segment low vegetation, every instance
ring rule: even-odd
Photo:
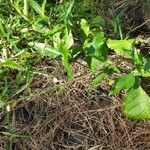
[[[142,19],[134,22],[131,12],[128,11],[129,5],[128,1],[113,1],[105,0],[100,2],[88,0],[78,1],[73,0],[67,1],[57,1],[51,2],[44,0],[34,1],[36,0],[19,0],[9,1],[1,0],[0,3],[0,88],[0,119],[4,122],[0,126],[0,131],[4,136],[9,138],[8,143],[2,145],[8,149],[12,149],[14,139],[20,138],[25,139],[29,136],[21,133],[17,134],[12,129],[14,124],[13,119],[15,110],[19,110],[21,106],[36,101],[36,96],[40,96],[47,92],[54,91],[56,96],[66,93],[68,88],[73,89],[74,85],[73,82],[86,78],[86,82],[83,90],[82,87],[80,93],[84,99],[92,99],[93,92],[98,91],[105,94],[106,98],[113,100],[119,97],[120,101],[119,108],[122,112],[121,116],[127,119],[134,119],[139,120],[150,119],[150,59],[150,39],[148,33],[150,29],[148,23],[148,15],[144,13]],[[149,1],[141,1],[139,6],[148,6],[144,12],[148,13]],[[69,107],[77,107],[81,111],[79,107],[80,102],[73,99],[74,106]],[[86,110],[86,107],[81,110],[84,112],[97,112],[93,108]],[[106,94],[100,87],[105,83],[107,86]],[[59,106],[59,101],[52,104]],[[32,149],[45,149],[43,148],[38,148],[33,146]],[[89,128],[95,128],[90,126],[91,124],[87,121]],[[61,103],[69,103],[62,99]],[[73,100],[69,94],[68,99]],[[31,103],[26,109],[30,109]],[[59,148],[57,144],[53,147]],[[86,149],[82,144],[81,148]],[[128,17],[128,21],[124,20]],[[115,145],[112,149],[116,149]],[[123,62],[125,65],[121,66]],[[99,108],[102,107],[100,103]],[[75,148],[77,150],[80,146]],[[140,25],[137,23],[142,22]],[[83,99],[78,97],[77,99]],[[56,113],[59,114],[58,110]],[[48,71],[48,69],[53,71]],[[39,103],[44,103],[40,101]],[[109,109],[104,110],[108,111]]]

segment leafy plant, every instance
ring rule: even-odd
[[[139,119],[146,119],[150,118],[150,110],[149,108],[150,98],[145,92],[140,85],[140,77],[143,76],[149,77],[150,76],[150,72],[144,67],[145,62],[149,62],[149,60],[143,56],[135,46],[135,42],[133,42],[133,40],[126,40],[126,41],[122,43],[122,40],[118,41],[113,44],[110,44],[110,39],[108,45],[108,46],[113,49],[119,54],[124,54],[125,56],[126,57],[131,58],[135,65],[135,69],[130,73],[124,76],[121,76],[116,83],[114,87],[111,91],[110,94],[116,94],[122,89],[126,89],[126,92],[123,103],[123,107],[122,109],[125,115],[130,118]],[[127,42],[128,42],[130,41],[130,44],[126,43]],[[115,47],[114,45],[115,43]]]
[[[0,79],[2,80],[0,90],[0,107],[6,109],[8,102],[3,100],[15,94],[10,90],[13,86],[17,94],[26,89],[30,81],[29,77],[32,72],[30,64],[32,56],[43,57],[48,57],[51,59],[61,59],[63,65],[67,72],[69,78],[73,80],[74,76],[71,64],[72,60],[80,54],[83,54],[84,58],[86,61],[90,71],[92,71],[95,77],[89,87],[90,92],[98,84],[107,77],[108,77],[117,72],[120,76],[113,80],[114,82],[109,94],[111,96],[117,94],[122,90],[124,90],[125,94],[122,107],[122,111],[127,117],[135,119],[150,119],[150,98],[141,85],[140,81],[142,77],[150,77],[150,59],[144,56],[136,46],[138,42],[138,38],[130,39],[125,39],[121,27],[121,23],[122,11],[116,16],[112,22],[114,29],[114,35],[115,39],[110,38],[103,29],[105,25],[105,19],[99,15],[90,23],[83,19],[77,18],[78,16],[73,15],[72,11],[74,7],[75,1],[73,0],[69,1],[65,1],[63,5],[61,4],[57,6],[57,10],[51,9],[52,5],[48,5],[48,1],[44,0],[40,2],[33,0],[16,0],[10,3],[7,3],[7,7],[11,7],[12,9],[9,19],[5,18],[4,11],[3,9],[0,18],[0,59]],[[131,60],[133,64],[133,69],[125,74],[122,74],[121,70],[111,61],[109,57],[110,51],[116,54]],[[15,75],[14,79],[17,83],[8,82],[9,74],[10,71],[14,71]],[[20,47],[22,39],[25,39],[26,43],[25,46]],[[17,15],[12,15],[16,11]],[[4,76],[8,77],[4,80]],[[91,3],[91,0],[86,2]],[[76,43],[76,38],[79,41]]]
[[[141,87],[137,87],[139,88],[132,88],[131,90],[127,91],[126,95],[125,96],[122,108],[123,113],[128,117],[134,119],[149,119],[150,117],[150,98],[146,93]]]
[[[112,62],[107,58],[107,54],[108,49],[112,49],[117,55],[121,55],[124,57],[132,60],[134,64],[134,70],[133,70],[127,74],[122,76],[117,79],[115,84],[111,91],[110,90],[110,95],[112,95],[116,94],[120,92],[120,90],[124,89],[126,93],[124,99],[122,109],[123,112],[127,117],[135,119],[149,119],[150,117],[150,98],[142,88],[140,85],[140,78],[141,76],[145,77],[149,77],[150,76],[149,67],[149,59],[144,57],[139,51],[136,47],[137,40],[135,39],[123,39],[119,40],[107,39],[104,36],[104,32],[102,31],[96,32],[96,34],[93,34],[93,31],[90,30],[90,28],[85,20],[81,20],[81,27],[85,34],[87,39],[85,40],[83,48],[85,52],[85,56],[88,57],[87,62],[90,68],[94,71],[96,71],[97,67],[98,66],[97,61],[99,61],[103,64],[101,70],[101,72],[96,76],[91,85],[89,89],[91,90],[95,85],[99,83],[105,78],[109,75],[110,75],[114,72],[119,72],[119,71],[116,66],[112,67],[108,62]],[[94,36],[89,41],[89,36],[90,34]],[[106,64],[107,67],[105,67]],[[147,67],[144,66],[146,65]]]

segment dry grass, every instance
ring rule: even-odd
[[[150,121],[139,121],[129,120],[124,117],[120,110],[121,104],[121,94],[115,97],[107,97],[109,87],[104,80],[102,85],[97,87],[92,93],[89,93],[87,89],[89,83],[92,77],[85,66],[78,63],[73,63],[74,71],[78,76],[72,81],[67,81],[64,71],[58,61],[53,62],[46,60],[41,60],[36,64],[39,70],[54,75],[57,73],[57,77],[55,79],[51,77],[43,77],[43,75],[35,75],[32,83],[30,86],[30,91],[23,94],[18,100],[22,101],[16,107],[11,109],[11,129],[18,135],[24,135],[27,137],[20,137],[10,138],[2,133],[4,130],[5,122],[3,119],[4,115],[2,110],[0,114],[1,121],[0,130],[0,150],[5,149],[10,143],[12,149],[17,150],[83,150],[128,150],[146,150],[150,149]],[[84,75],[78,75],[79,72]],[[85,76],[84,74],[89,74]]]
[[[5,133],[7,130],[6,125],[6,115],[4,111],[0,109],[0,150],[10,149],[15,150],[150,150],[150,121],[144,121],[129,120],[123,116],[121,111],[122,93],[119,94],[113,97],[109,97],[108,94],[110,88],[107,82],[107,79],[100,84],[90,94],[88,91],[88,86],[92,79],[93,75],[88,70],[83,60],[79,60],[73,63],[73,67],[75,75],[75,79],[73,81],[69,81],[61,64],[57,61],[51,61],[47,59],[40,59],[34,64],[35,70],[32,82],[25,92],[14,98],[17,99],[18,103],[15,107],[11,106],[10,117],[10,129],[16,135]],[[135,4],[134,10],[135,9],[142,6],[141,5],[141,0],[138,7],[136,4],[140,1],[133,2],[127,0],[123,0],[112,6],[111,13],[106,12],[106,16],[113,15],[118,9],[126,8],[127,1],[131,4]],[[133,10],[131,10],[125,14],[123,26],[130,32],[138,26],[135,25],[138,21],[134,23],[131,19],[133,19],[132,14]],[[132,64],[127,60],[123,61],[121,57],[116,58],[116,55],[111,58],[120,68],[126,71],[132,69]],[[150,92],[149,84],[145,91]],[[147,83],[143,83],[143,87],[146,87]]]

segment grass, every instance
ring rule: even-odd
[[[109,14],[108,11],[109,9],[113,10],[114,3],[118,4],[118,2],[111,1],[112,5],[110,5],[110,1],[106,0],[101,2],[88,0],[78,1],[64,1],[61,3],[49,2],[45,0],[41,1],[28,0],[20,1],[21,0],[9,1],[1,0],[0,3],[0,122],[0,149],[40,149],[117,149],[122,148],[131,149],[135,149],[140,146],[144,149],[150,148],[150,144],[143,137],[149,137],[145,133],[149,134],[148,127],[150,126],[149,121],[130,121],[125,118],[120,111],[120,103],[123,92],[113,98],[107,95],[111,87],[107,83],[106,79],[94,89],[92,93],[88,93],[88,87],[94,75],[88,68],[82,55],[84,55],[79,51],[82,40],[79,35],[82,35],[78,22],[83,18],[92,23],[91,28],[101,29],[102,26],[108,37],[123,39],[127,36],[129,31],[122,31],[124,25],[122,12]],[[62,46],[63,55],[58,51],[59,45]],[[148,41],[143,49],[150,45],[148,39],[143,39]],[[119,57],[123,63],[127,63],[126,59]],[[149,93],[149,85],[143,85],[146,88]],[[73,52],[69,53],[70,47],[73,47]],[[78,61],[71,60],[73,56]],[[77,44],[77,49],[73,46]],[[141,146],[139,141],[145,146]],[[64,45],[59,44],[62,42]]]

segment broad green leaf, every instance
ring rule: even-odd
[[[85,55],[87,63],[89,67],[92,71],[96,71],[97,67],[97,61],[99,61],[95,58],[93,56],[95,50],[91,41],[90,43],[88,40],[89,39],[85,40],[83,47],[83,48]]]
[[[104,32],[100,32],[94,31],[91,33],[93,35],[93,39],[91,43],[90,39],[85,40],[83,47],[84,52],[87,60],[88,65],[92,71],[96,71],[96,70],[98,66],[98,62],[103,61],[105,61],[107,57],[107,46],[105,42]]]
[[[64,43],[61,43],[60,47],[60,51],[62,54],[62,61],[63,65],[67,71],[67,75],[71,78],[69,79],[73,79],[73,72],[71,66],[71,64],[69,62],[69,52],[68,48],[66,48]]]
[[[67,73],[71,80],[72,78],[73,80],[73,73],[70,62],[69,63],[69,59],[71,55],[71,49],[70,51],[71,45],[72,47],[74,43],[73,36],[71,30],[66,27],[64,32],[64,36],[61,40],[61,42],[59,48],[62,55],[62,61],[63,65],[67,71]]]
[[[129,118],[136,119],[150,119],[150,98],[144,90],[140,87],[136,89],[133,89],[133,88],[126,93],[123,103],[122,110],[125,115]]]
[[[62,42],[66,45],[64,46],[68,49],[72,48],[70,47],[73,46],[74,42],[73,36],[70,28],[69,30],[66,26],[65,30],[65,34],[62,40]]]
[[[43,56],[48,56],[52,58],[55,58],[61,55],[61,54],[58,49],[55,48],[50,45],[45,44],[45,43],[32,42],[31,41],[28,45],[38,51],[38,53],[39,53]]]
[[[90,86],[89,87],[89,91],[91,92],[94,87],[98,84],[100,84],[101,81],[107,76],[107,72],[102,72],[98,74],[93,80]]]
[[[88,38],[87,40],[85,40],[83,47],[83,48],[85,54],[87,63],[89,67],[92,71],[96,71],[97,67],[97,61],[99,61],[95,58],[93,56],[95,50],[92,42],[91,41],[90,43]]]
[[[57,32],[53,35],[52,39],[53,37],[53,45],[55,48],[59,48],[61,41],[60,37],[61,33],[62,32]]]
[[[136,70],[136,71],[139,76],[146,77],[150,77],[150,62],[146,62],[148,63],[144,63],[143,66],[143,68],[142,66],[140,70]]]
[[[86,59],[88,65],[91,70],[91,71],[95,72],[97,69],[99,63],[98,59],[95,58],[91,56],[87,56]]]
[[[106,67],[104,64],[103,69],[101,72],[101,73],[98,74],[93,80],[90,86],[89,87],[90,92],[94,87],[95,86],[98,84],[100,84],[101,81],[106,77],[110,75],[115,71],[116,71],[114,66],[110,66],[110,62],[106,62],[108,61],[104,62],[106,63]]]
[[[135,49],[134,52],[134,63],[136,67],[135,68],[135,72],[136,72],[138,76],[149,77],[150,75],[150,58],[146,58],[142,55],[138,49]]]
[[[106,40],[105,39],[104,32],[101,32],[93,31],[93,37],[94,35],[93,42],[93,47],[95,48],[93,56],[99,60],[103,60],[102,61],[106,60],[107,54],[107,47],[105,42]]]
[[[119,93],[121,89],[122,89],[126,88],[124,89],[128,90],[134,86],[135,82],[135,76],[131,73],[127,75],[125,75],[119,78],[116,84],[112,90],[110,91],[109,95],[113,95]]]
[[[127,58],[132,58],[133,56],[133,48],[135,41],[135,39],[123,40],[116,40],[108,39],[107,44],[107,46],[111,49],[112,49],[118,54],[123,56]]]
[[[83,30],[85,35],[88,37],[88,36],[90,33],[90,28],[86,20],[85,19],[81,19],[80,26],[81,24],[81,29]]]

